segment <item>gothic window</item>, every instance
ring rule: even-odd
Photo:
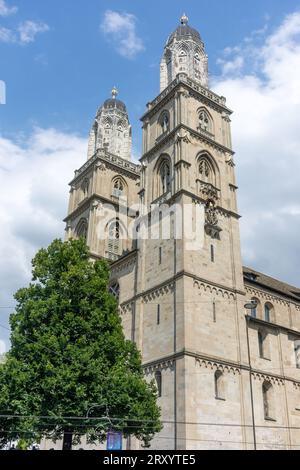
[[[84,199],[88,197],[89,187],[89,180],[87,179],[85,179],[82,184],[81,187],[82,195],[82,199]]]
[[[108,231],[108,255],[109,259],[114,260],[118,259],[121,253],[120,227],[120,223],[118,219],[116,219],[109,224]]]
[[[117,125],[118,129],[118,131],[123,132],[125,128],[125,124],[124,121],[120,120]]]
[[[161,166],[160,169],[161,190],[161,195],[165,194],[169,192],[171,188],[171,179],[170,166],[168,162],[166,161],[164,161]]]
[[[204,156],[200,158],[199,163],[199,173],[201,181],[204,182],[211,184],[215,186],[215,173],[213,168],[210,162],[206,156]]]
[[[296,341],[295,342],[295,358],[296,366],[299,370],[300,368],[300,341],[298,340]]]
[[[85,240],[87,240],[88,227],[88,223],[86,219],[81,219],[76,228],[76,235],[78,238],[82,238]]]
[[[264,411],[264,418],[268,420],[269,419],[274,419],[275,412],[274,405],[274,392],[273,387],[271,383],[265,380],[262,386],[263,401]]]
[[[214,375],[215,389],[215,395],[216,399],[221,400],[225,400],[225,386],[224,375],[220,370],[216,371]]]
[[[155,374],[155,380],[157,389],[158,397],[162,397],[162,375],[160,371],[157,371]]]
[[[185,49],[181,49],[179,53],[179,60],[178,58],[179,64],[179,72],[187,72],[188,52]]]
[[[120,287],[118,282],[114,282],[116,283],[111,284],[109,288],[109,292],[115,297],[117,301],[119,301],[120,293]]]
[[[207,132],[212,133],[213,131],[212,120],[207,111],[203,109],[199,111],[199,128],[204,131]]]
[[[123,180],[120,178],[116,178],[113,182],[113,196],[119,199],[123,197],[125,193],[125,186]]]
[[[164,111],[161,115],[159,119],[160,134],[161,133],[163,134],[169,131],[170,127],[170,120],[169,113],[166,111]]]

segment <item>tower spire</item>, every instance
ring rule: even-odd
[[[184,12],[180,19],[181,24],[183,25],[187,25],[189,20],[189,19],[185,13]]]
[[[116,99],[119,93],[118,89],[114,86],[111,92],[112,98],[115,99]]]

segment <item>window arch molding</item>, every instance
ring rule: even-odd
[[[119,199],[123,197],[123,198],[127,196],[128,187],[126,182],[124,178],[122,176],[118,175],[119,176],[115,176],[112,180],[111,187],[111,195]]]
[[[161,135],[166,133],[170,131],[170,114],[168,110],[163,110],[160,115],[158,121],[158,137]]]
[[[252,297],[251,301],[255,302],[256,306],[252,308],[251,312],[250,310],[250,315],[254,318],[261,318],[261,303],[259,299],[255,297]]]
[[[264,320],[267,322],[274,322],[274,306],[270,302],[266,302],[264,306]]]
[[[88,223],[87,219],[83,218],[79,221],[79,222],[76,227],[75,232],[77,238],[82,238],[86,240],[87,240],[88,230]]]
[[[208,151],[204,151],[197,155],[196,159],[197,169],[197,179],[202,182],[210,184],[217,188],[220,187],[220,175],[218,166],[215,160]]]
[[[123,241],[126,240],[126,229],[118,217],[112,219],[107,223],[105,231],[107,240],[107,252],[108,258],[114,261],[118,259],[122,255],[123,249]]]
[[[89,193],[90,181],[88,178],[86,178],[82,181],[81,185],[80,190],[81,188],[81,193],[82,197],[81,200],[83,200],[87,198]]]
[[[215,394],[215,398],[218,400],[225,400],[225,378],[224,373],[220,370],[216,370],[214,374],[214,380]]]
[[[168,193],[171,192],[172,188],[171,184],[172,180],[172,169],[171,160],[168,154],[162,154],[159,159],[154,169],[154,173],[155,177],[153,179],[153,198],[155,199]]]
[[[103,125],[105,129],[111,129],[113,126],[113,122],[111,118],[109,117],[105,117],[103,120]]]
[[[214,121],[211,114],[210,113],[207,108],[204,107],[200,107],[197,111],[198,119],[198,129],[209,133],[214,135]]]

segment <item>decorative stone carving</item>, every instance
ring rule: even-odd
[[[106,170],[106,166],[105,163],[99,162],[96,165],[96,170],[98,170],[102,172],[104,172]]]
[[[190,134],[182,129],[177,133],[176,138],[176,143],[183,141],[185,143],[191,143],[191,141]]]
[[[215,201],[218,199],[218,190],[212,185],[208,183],[203,182],[199,182],[200,184],[200,192],[201,196],[207,199]]]
[[[217,210],[215,206],[215,201],[210,199],[211,200],[208,200],[206,205],[205,212],[206,221],[205,228],[206,233],[214,239],[220,239],[220,233],[222,230],[218,225],[218,215]]]

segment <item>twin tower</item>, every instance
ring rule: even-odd
[[[189,449],[210,447],[209,440],[232,441],[238,436],[230,436],[231,428],[218,427],[206,429],[204,422],[251,421],[249,404],[243,390],[248,388],[248,373],[242,370],[239,365],[247,362],[246,342],[243,307],[245,299],[239,237],[239,216],[237,211],[234,154],[231,146],[230,111],[224,99],[208,89],[208,61],[200,34],[188,24],[188,19],[184,14],[179,25],[167,41],[161,63],[160,94],[149,104],[143,118],[143,141],[140,165],[131,161],[131,129],[125,104],[117,99],[117,90],[113,88],[112,95],[98,110],[89,138],[87,162],[77,171],[71,184],[69,210],[66,220],[68,238],[85,237],[93,259],[106,258],[111,262],[111,292],[118,297],[125,335],[136,343],[142,355],[144,368],[147,379],[156,379],[164,429],[153,441],[153,449]],[[195,225],[196,209],[201,207],[205,217],[199,244],[192,247],[184,236],[176,236],[172,230],[169,237],[162,236],[161,223],[166,211],[174,226],[176,216],[172,209],[179,206],[187,227]],[[222,370],[229,363],[233,374],[230,378],[234,390],[238,388],[233,414],[230,402],[215,399],[215,368]],[[158,226],[158,237],[130,237],[127,229],[138,234],[141,219],[145,219]],[[158,218],[151,222],[150,211],[154,204],[158,209]],[[134,441],[131,446],[138,448],[140,442]]]

